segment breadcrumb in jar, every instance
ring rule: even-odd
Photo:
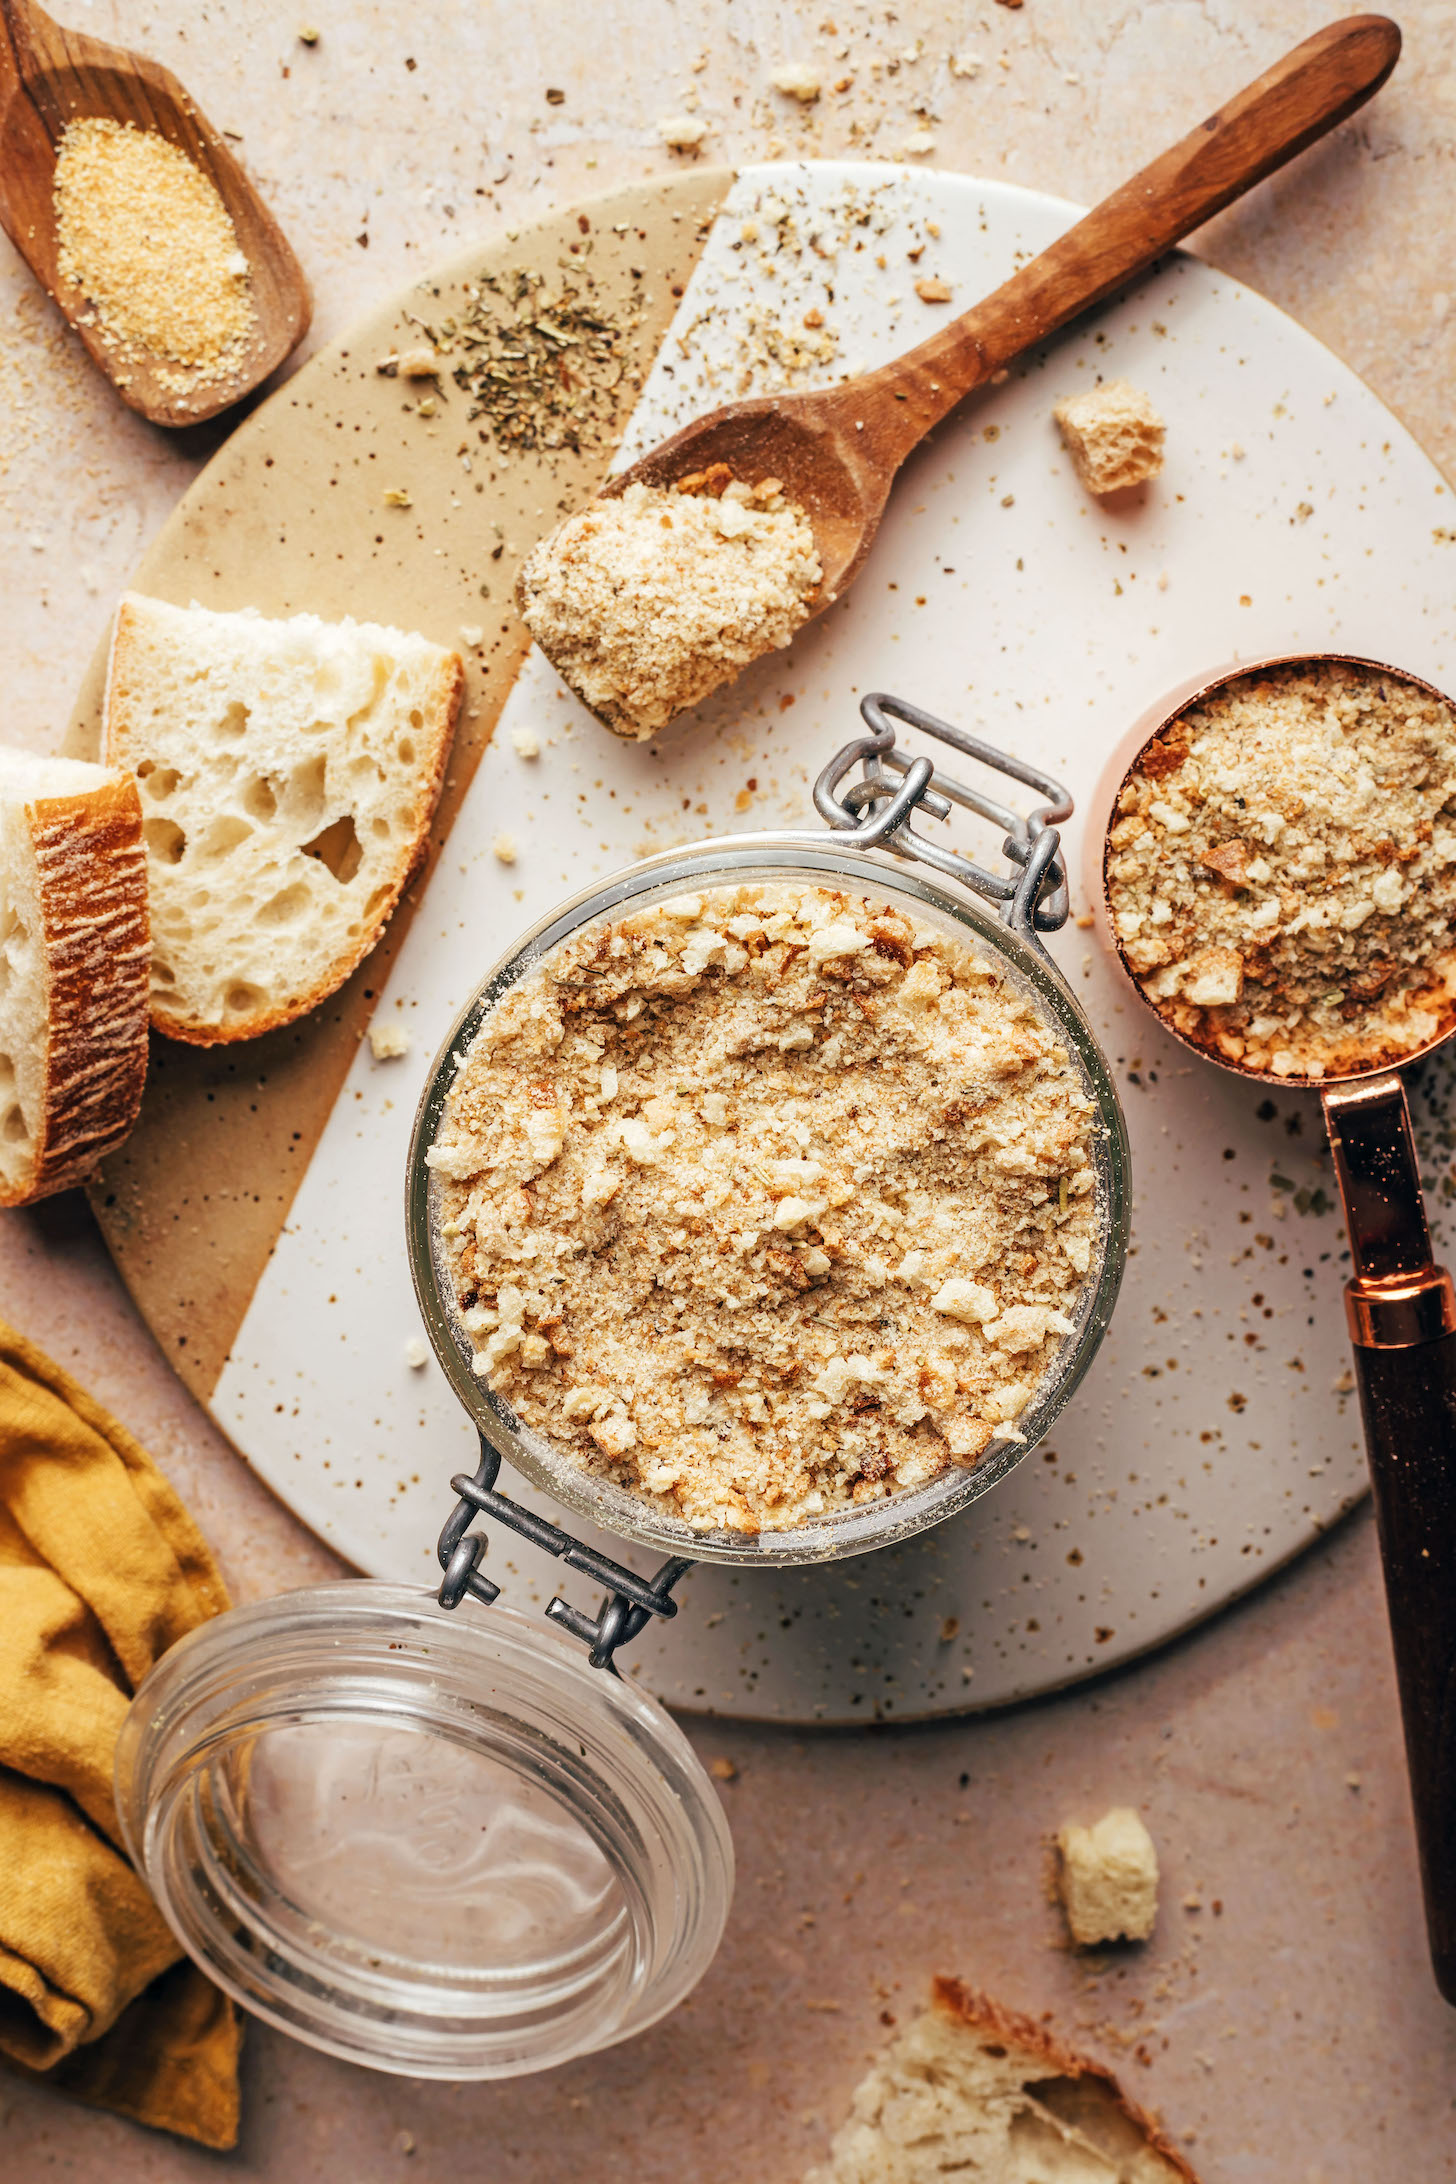
[[[1008,980],[1003,963],[888,904],[823,887],[768,883],[705,888],[584,929],[554,950],[493,1007],[459,1066],[428,1161],[438,1176],[437,1218],[473,1368],[528,1429],[584,1469],[607,1476],[699,1530],[775,1530],[920,1486],[1008,1438],[1077,1326],[1080,1295],[1099,1257],[1093,1102],[1053,1023]]]

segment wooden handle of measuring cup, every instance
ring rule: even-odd
[[[1324,1101],[1354,1265],[1346,1299],[1376,1512],[1404,1728],[1431,1954],[1438,1988],[1456,2006],[1456,1291],[1446,1270],[1433,1263],[1405,1092],[1396,1076],[1327,1091]]]

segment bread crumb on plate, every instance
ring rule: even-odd
[[[421,1337],[415,1336],[407,1339],[404,1346],[404,1352],[407,1365],[413,1370],[423,1369],[428,1361],[428,1349]]]
[[[819,71],[807,63],[799,61],[782,64],[772,72],[771,80],[774,88],[783,95],[791,97],[804,105],[812,104],[820,97],[822,85]]]
[[[1091,1828],[1067,1822],[1056,1837],[1061,1860],[1059,1887],[1073,1941],[1083,1947],[1121,1940],[1142,1941],[1151,1936],[1157,1915],[1158,1865],[1155,1847],[1145,1824],[1135,1809],[1112,1808]]]
[[[518,727],[511,730],[510,736],[511,744],[519,757],[529,760],[537,758],[540,753],[540,742],[535,731],[526,727]]]
[[[1165,424],[1149,398],[1125,380],[1113,380],[1058,401],[1052,412],[1081,482],[1088,491],[1099,496],[1135,486],[1162,472]]]
[[[494,837],[491,845],[493,854],[500,863],[507,866],[516,864],[519,852],[516,836],[508,832],[500,832]]]

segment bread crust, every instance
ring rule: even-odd
[[[436,757],[418,783],[415,830],[399,849],[384,898],[352,952],[338,957],[310,989],[287,1005],[225,1023],[205,1023],[169,1010],[163,997],[152,994],[150,1015],[151,1027],[172,1040],[201,1047],[251,1040],[283,1027],[308,1014],[344,984],[377,943],[407,887],[427,861],[429,831],[439,801],[465,686],[465,666],[458,653],[445,654],[434,682],[421,735],[425,747],[436,746]],[[107,763],[124,768],[135,764],[142,753],[128,748],[132,693],[125,676],[127,641],[137,616],[130,594],[123,598],[115,615],[105,702],[105,731]]]
[[[37,866],[46,1006],[43,1100],[30,1181],[20,1189],[0,1187],[0,1205],[24,1205],[78,1183],[128,1135],[139,1110],[147,1070],[150,943],[146,865],[138,788],[129,775],[83,794],[35,799],[24,808]]]
[[[1046,2066],[1049,2073],[1097,2086],[1126,2121],[1143,2135],[1149,2149],[1165,2161],[1186,2184],[1201,2184],[1198,2176],[1151,2115],[1125,2094],[1117,2077],[1106,2067],[1065,2047],[1035,2020],[1009,2009],[953,1977],[937,1976],[931,1984],[934,2007],[974,2032],[1004,2042],[1007,2047],[1022,2050]]]

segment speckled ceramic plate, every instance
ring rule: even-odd
[[[643,852],[707,833],[804,821],[812,774],[855,727],[859,694],[886,687],[1013,748],[1069,782],[1082,810],[1108,754],[1148,704],[1201,668],[1283,649],[1336,647],[1392,660],[1448,688],[1456,683],[1456,508],[1435,466],[1355,376],[1274,307],[1190,257],[1180,256],[971,401],[910,464],[854,595],[656,748],[623,747],[583,715],[536,654],[525,662],[377,1005],[414,1035],[408,1058],[378,1065],[359,1048],[209,1396],[214,1415],[289,1506],[363,1569],[428,1582],[451,1471],[473,1465],[470,1429],[436,1368],[407,1362],[417,1328],[401,1236],[402,1177],[411,1116],[435,1046],[486,963],[559,897]],[[1040,1693],[1127,1659],[1197,1622],[1317,1537],[1364,1489],[1340,1304],[1344,1250],[1314,1101],[1274,1095],[1191,1061],[1130,1005],[1090,933],[1071,926],[1054,945],[1115,1065],[1133,1136],[1136,1198],[1132,1255],[1112,1335],[1053,1438],[982,1504],[923,1538],[851,1563],[772,1574],[703,1568],[685,1583],[680,1621],[639,1641],[633,1671],[673,1705],[799,1721],[928,1716]],[[729,394],[772,385],[787,363],[809,379],[881,362],[932,323],[912,284],[933,273],[966,304],[1071,223],[1073,207],[1003,185],[890,168],[829,165],[746,170],[721,205],[636,411],[627,453]],[[1088,501],[1058,448],[1050,407],[1101,372],[1145,386],[1168,419],[1167,469],[1153,487],[1113,510]],[[489,1566],[519,1601],[550,1595],[555,1567],[498,1537]],[[1445,1074],[1433,1070],[1419,1096],[1434,1169],[1444,1169]],[[455,449],[449,432],[400,445],[448,479]],[[356,611],[388,616],[386,589],[359,556]],[[253,521],[266,509],[267,477],[254,464]],[[518,756],[513,729],[539,740],[539,758]],[[491,853],[501,833],[516,839],[513,865]],[[266,446],[268,410],[249,429]]]

